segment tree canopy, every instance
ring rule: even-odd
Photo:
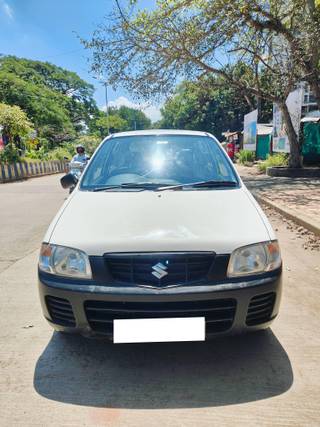
[[[30,133],[33,129],[32,123],[29,120],[24,112],[17,106],[11,106],[0,102],[0,126],[2,127],[2,131],[3,135],[7,138],[9,143],[13,143],[15,138],[18,137],[24,136]]]
[[[11,106],[0,102],[0,127],[2,135],[5,140],[7,145],[4,150],[1,150],[0,155],[0,162],[3,161],[9,162],[13,161],[17,161],[19,157],[15,146],[19,146],[21,141],[21,137],[25,136],[29,136],[33,130],[33,126],[24,111],[20,107],[16,106]]]
[[[0,60],[0,101],[21,107],[32,121],[40,136],[47,138],[54,144],[73,139],[76,134],[84,129],[91,119],[92,115],[98,110],[93,97],[94,90],[93,86],[83,80],[75,73],[46,62],[36,61],[9,56],[2,56]]]
[[[122,85],[137,96],[146,98],[172,92],[181,77],[192,81],[201,80],[205,76],[218,76],[224,79],[226,84],[251,96],[255,96],[278,104],[283,115],[291,149],[290,166],[301,166],[299,142],[286,103],[287,96],[303,80],[310,82],[320,106],[320,86],[319,69],[320,47],[318,42],[320,34],[320,8],[318,3],[312,0],[159,0],[153,10],[140,10],[130,14],[118,6],[111,19],[99,26],[91,40],[82,43],[93,52],[92,68],[96,72],[105,73],[114,86]],[[251,73],[238,74],[236,65],[239,61],[247,65]]]
[[[139,129],[150,128],[151,122],[141,110],[122,106],[118,108],[109,108],[109,119],[107,119],[105,113],[99,110],[93,97],[94,87],[82,79],[75,73],[64,69],[50,63],[8,56],[2,56],[0,60],[0,102],[18,106],[25,112],[34,125],[39,136],[48,139],[51,148],[66,141],[71,141],[88,130],[102,138],[108,134],[108,127],[111,132]]]
[[[140,130],[147,129],[151,127],[151,120],[146,116],[144,112],[136,108],[134,108],[126,106],[120,106],[118,109],[114,110],[123,120],[126,120],[127,124],[127,130]]]
[[[255,99],[248,99],[249,103],[246,100],[243,95],[231,87],[226,87],[220,79],[214,79],[210,78],[200,83],[186,81],[180,84],[172,97],[168,98],[161,110],[162,118],[156,125],[161,128],[171,128],[197,130],[207,131],[213,133],[216,137],[221,138],[222,132],[227,130],[234,131],[242,129],[243,125],[243,116],[251,111],[250,103],[254,104]],[[272,103],[263,101],[260,113],[260,122],[269,122],[272,118]]]
[[[98,135],[102,138],[106,137],[108,133],[114,133],[124,131],[149,129],[151,126],[151,121],[141,110],[125,106],[121,106],[117,108],[113,107],[108,107],[108,117],[105,112],[101,111],[96,112],[90,123],[89,129],[91,133]]]

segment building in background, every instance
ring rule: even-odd
[[[274,104],[273,115],[273,123],[269,124],[257,123],[257,109],[244,116],[244,130],[233,132],[228,131],[221,134],[226,138],[222,144],[231,159],[234,160],[236,152],[240,149],[244,149],[254,151],[257,160],[265,160],[270,153],[281,152],[289,153],[290,149],[284,123],[282,119],[282,114],[277,105]],[[312,163],[320,163],[320,113],[314,96],[308,84],[304,82],[288,96],[287,105],[292,119],[293,125],[303,142],[302,153],[305,162]]]
[[[302,109],[301,114],[302,112],[302,117],[310,115],[316,115],[316,114],[312,112],[318,112],[320,117],[320,113],[318,109],[317,103],[309,85],[307,83],[303,83],[303,92]]]
[[[313,94],[308,84],[306,82],[304,85],[304,93],[302,105],[302,109],[301,130],[300,134],[303,138],[302,153],[304,162],[309,164],[320,163],[320,112],[317,103]]]

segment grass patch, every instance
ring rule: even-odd
[[[247,166],[251,166],[253,163],[255,159],[255,152],[247,150],[240,150],[236,155],[237,158],[240,164]]]

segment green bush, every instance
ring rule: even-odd
[[[30,150],[26,151],[25,155],[24,160],[28,161],[31,160],[45,161],[50,160],[58,160],[63,161],[66,157],[69,161],[72,157],[69,150],[64,147],[58,147],[54,149],[49,151],[45,151],[44,147],[41,147],[37,150]]]
[[[247,163],[253,163],[255,159],[255,152],[247,150],[241,150],[240,152],[236,154],[236,156],[240,164],[247,165],[249,164]]]
[[[18,150],[15,146],[14,144],[8,144],[4,149],[0,151],[0,163],[11,163],[18,162],[19,160],[19,154]]]
[[[20,159],[18,149],[12,144],[8,145],[4,150],[0,151],[0,163],[12,163],[22,161],[30,162],[31,161],[38,161],[57,160],[61,161],[65,159],[71,160],[76,153],[76,146],[81,143],[85,148],[88,155],[91,156],[101,141],[100,138],[93,135],[82,135],[72,142],[62,144],[53,149],[49,149],[48,141],[43,138],[39,139],[37,144],[34,144],[26,142],[25,145],[26,149],[23,157]]]
[[[38,149],[32,149],[26,150],[25,155],[24,157],[28,159],[44,161],[44,160],[48,160],[48,153],[45,148],[45,147],[42,146]]]
[[[67,160],[71,160],[72,156],[67,148],[62,146],[63,147],[54,148],[56,149],[52,150],[48,153],[47,154],[47,160],[59,160],[61,161],[65,159],[66,158]]]
[[[267,167],[280,166],[287,166],[288,164],[288,155],[285,153],[276,153],[272,155],[268,155],[267,159],[263,162],[259,163],[258,168],[261,172],[266,172]]]

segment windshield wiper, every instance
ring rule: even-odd
[[[116,185],[110,185],[101,187],[97,187],[92,190],[93,192],[106,191],[116,189],[127,189],[125,188],[132,189],[138,189],[142,190],[147,189],[156,189],[163,184],[159,184],[151,182],[140,182],[134,183],[127,182],[129,183],[124,183]]]
[[[181,184],[169,186],[160,187],[156,190],[159,191],[181,189],[190,187],[193,188],[207,188],[228,187],[235,187],[239,184],[235,181],[211,180],[207,180],[209,181],[203,181],[192,183]]]
[[[117,189],[136,189],[143,190],[152,189],[156,191],[173,190],[187,188],[206,188],[229,187],[234,187],[239,184],[235,181],[210,180],[206,181],[202,181],[193,183],[180,184],[174,185],[166,185],[158,183],[150,182],[131,182],[114,185],[111,185],[100,187],[93,188],[91,191],[96,192],[100,192]]]
[[[121,186],[119,185],[108,185],[110,186],[97,187],[90,190],[89,191],[97,192],[102,191],[100,192],[105,191],[113,189],[121,188]]]

